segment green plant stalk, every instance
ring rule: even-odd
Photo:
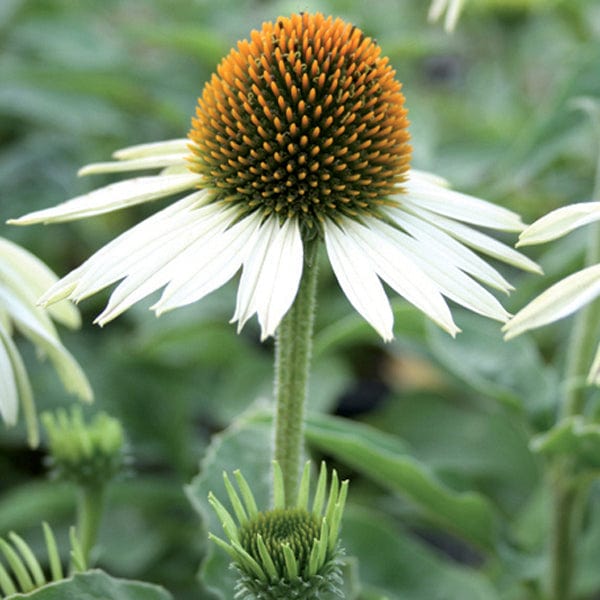
[[[77,506],[77,531],[86,565],[90,565],[90,554],[93,548],[96,543],[104,504],[104,486],[99,485],[95,486],[82,486],[79,491]]]
[[[305,261],[302,278],[295,301],[279,326],[276,337],[275,362],[275,392],[276,404],[274,460],[278,462],[282,470],[286,505],[295,503],[303,455],[304,414],[307,395],[309,368],[312,346],[317,274],[317,258],[318,241],[305,243]]]
[[[576,513],[585,508],[585,498],[581,497],[588,492],[590,486],[578,486],[574,480],[571,460],[564,460],[557,464],[554,473],[553,496],[553,510],[550,555],[550,600],[571,600],[573,596],[573,581],[576,569],[575,560],[576,542],[580,528],[581,520]],[[578,313],[569,343],[566,372],[567,387],[559,416],[563,418],[583,414],[586,400],[586,376],[593,358],[597,342],[600,319],[600,298],[589,304]],[[596,224],[590,228],[586,259],[586,267],[600,262],[600,225]],[[600,153],[599,154],[596,169],[593,199],[600,200]]]

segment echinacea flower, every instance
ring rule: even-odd
[[[10,426],[17,422],[19,399],[25,415],[30,445],[36,446],[38,439],[33,393],[26,369],[17,347],[12,338],[15,330],[33,343],[41,356],[48,357],[66,389],[84,400],[91,400],[92,392],[89,382],[79,365],[61,342],[52,320],[73,328],[79,326],[80,317],[76,308],[69,302],[58,303],[46,309],[35,306],[40,294],[58,280],[55,274],[42,262],[26,250],[4,238],[0,238],[0,417]]]
[[[16,224],[68,221],[100,214],[184,192],[188,194],[117,237],[49,290],[41,300],[44,305],[66,297],[78,301],[120,281],[96,322],[103,325],[155,290],[164,289],[153,307],[157,314],[195,302],[226,283],[242,268],[233,320],[241,327],[256,312],[264,338],[273,334],[295,298],[303,270],[306,244],[323,241],[337,280],[353,307],[388,341],[393,337],[393,314],[381,280],[452,335],[458,331],[444,297],[488,317],[504,322],[509,316],[498,301],[481,283],[507,293],[512,286],[474,250],[526,270],[537,271],[535,263],[475,227],[514,232],[524,229],[518,214],[449,189],[443,179],[411,169],[407,113],[399,81],[377,44],[351,24],[318,14],[303,13],[262,25],[223,60],[201,96],[188,138],[132,147],[115,152],[116,161],[85,166],[80,174],[162,169],[158,175],[128,179],[12,221]]]
[[[275,461],[274,472],[273,509],[259,512],[253,493],[240,471],[234,473],[239,490],[239,494],[224,473],[224,483],[236,519],[213,494],[209,494],[209,501],[222,525],[227,542],[211,533],[209,537],[229,554],[238,573],[235,597],[241,600],[278,600],[282,599],[315,600],[322,598],[342,597],[341,557],[343,553],[340,547],[339,536],[348,489],[348,480],[340,483],[335,469],[332,473],[328,494],[326,464],[322,463],[312,502],[309,503],[310,489],[310,462],[305,465],[299,488],[297,498],[285,498],[282,470]]]
[[[600,296],[600,264],[594,264],[568,276],[551,286],[512,317],[505,326],[506,339],[510,339],[522,333],[562,319],[577,311]],[[575,204],[560,208],[549,213],[535,222],[523,231],[519,239],[519,246],[544,243],[561,237],[580,227],[600,220],[600,201]],[[588,382],[600,385],[600,344],[588,377]]]

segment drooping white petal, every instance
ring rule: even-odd
[[[428,14],[428,18],[429,22],[436,22],[446,10],[446,15],[444,21],[444,28],[446,32],[453,32],[458,21],[464,2],[464,0],[432,0]]]
[[[569,276],[550,287],[517,313],[503,328],[506,333],[506,339],[510,339],[528,330],[536,328],[561,319],[571,314],[600,295],[600,265],[593,265]]]
[[[190,223],[190,212],[204,205],[210,195],[204,191],[198,191],[168,206],[125,232],[100,249],[80,266],[60,280],[43,295],[39,302],[44,305],[66,297],[79,301],[123,278],[143,255],[164,244],[165,240],[172,236],[171,231],[178,223]]]
[[[449,261],[444,250],[440,251],[427,242],[423,243],[381,222],[375,221],[369,223],[370,228],[388,238],[430,278],[439,288],[443,295],[474,312],[505,323],[510,315],[493,295]]]
[[[42,293],[57,282],[58,278],[42,261],[21,247],[3,238],[0,238],[0,280],[4,279],[10,288],[17,290],[34,305]],[[80,324],[80,314],[74,305],[69,302],[61,302],[47,309],[49,313],[54,319],[71,328],[77,328]]]
[[[466,246],[459,242],[447,233],[421,218],[398,208],[389,208],[388,213],[396,224],[425,245],[427,252],[434,251],[445,258],[445,262],[449,262],[489,286],[504,292],[508,292],[514,289],[497,270]]]
[[[436,184],[417,173],[411,171],[408,179],[403,185],[407,193],[397,195],[392,198],[401,204],[409,207],[423,208],[437,214],[461,221],[498,230],[521,232],[525,227],[519,215],[511,211],[475,197],[458,192]]]
[[[351,304],[380,335],[386,341],[391,341],[393,337],[393,314],[386,294],[374,268],[365,256],[361,248],[355,241],[352,236],[347,234],[336,225],[326,221],[325,226],[325,243],[330,263],[340,286]]]
[[[6,329],[0,323],[0,343],[4,348],[11,364],[14,381],[16,385],[17,396],[23,410],[27,432],[28,442],[30,446],[35,448],[39,443],[39,434],[34,397],[30,381],[22,359],[17,348]],[[11,424],[9,418],[6,423]]]
[[[594,384],[600,387],[600,345],[599,343],[593,363],[588,376],[587,380],[589,384]]]
[[[222,286],[234,276],[241,267],[248,247],[254,246],[253,237],[256,233],[260,222],[260,215],[252,215],[245,218],[211,238],[209,242],[205,240],[197,250],[193,247],[194,256],[182,255],[178,258],[174,266],[171,280],[165,289],[159,301],[151,308],[156,311],[157,315],[181,306],[187,305],[200,299]]]
[[[78,172],[78,176],[85,176],[94,174],[123,172],[159,168],[163,168],[173,166],[186,166],[186,154],[163,154],[165,155],[149,156],[128,160],[94,163],[82,167]]]
[[[428,211],[417,208],[411,208],[412,212],[450,234],[458,240],[471,247],[481,252],[499,260],[523,270],[539,274],[543,273],[541,268],[533,261],[521,253],[491,237],[466,225],[441,216],[433,214]]]
[[[54,207],[33,212],[16,219],[9,220],[8,224],[21,225],[27,225],[35,223],[62,222],[93,216],[143,203],[194,188],[202,181],[202,177],[197,174],[186,174],[140,177],[114,183],[81,196],[69,200]]]
[[[120,160],[129,160],[151,156],[156,156],[172,154],[186,154],[192,142],[185,137],[180,139],[176,139],[150,143],[140,144],[117,150],[112,154],[113,158]]]
[[[453,336],[460,331],[453,321],[451,313],[437,286],[428,275],[424,272],[395,244],[393,236],[390,232],[394,232],[393,228],[386,226],[375,219],[365,220],[366,227],[349,219],[343,225],[349,236],[353,237],[375,269],[376,273],[398,293],[424,313],[441,327]],[[378,228],[372,230],[371,225]]]
[[[196,255],[202,251],[202,247],[210,244],[213,238],[224,230],[234,217],[230,211],[226,211],[223,206],[210,205],[189,213],[180,213],[176,218],[164,223],[164,231],[150,238],[133,253],[122,257],[122,269],[118,278],[125,277],[111,295],[107,307],[94,321],[102,326],[112,320],[143,298],[167,284],[181,261],[193,261]],[[81,286],[86,285],[82,277]]]
[[[450,184],[448,180],[443,177],[433,173],[412,168],[410,170],[410,178],[417,181],[423,181],[431,183],[437,186],[446,188],[450,188]]]
[[[10,315],[16,326],[21,332],[26,337],[45,354],[50,358],[56,371],[67,390],[88,401],[92,399],[93,395],[90,384],[78,363],[63,345],[49,324],[45,313],[40,309],[28,306],[7,289],[0,285],[0,300]]]
[[[577,228],[598,220],[600,220],[600,202],[587,202],[574,204],[560,208],[549,213],[542,217],[526,228],[521,234],[517,246],[538,244],[547,242],[563,236]]]
[[[288,219],[280,229],[271,246],[259,279],[259,291],[261,299],[258,303],[257,312],[259,323],[261,327],[261,339],[265,339],[274,334],[280,322],[291,306],[299,288],[303,267],[303,245],[297,220]]]
[[[302,272],[303,252],[299,228],[295,220],[288,220],[280,227],[277,217],[271,217],[262,226],[254,237],[254,244],[247,252],[244,258],[244,266],[239,286],[235,312],[231,322],[238,321],[238,332],[253,314],[257,312],[261,328],[261,340],[273,334],[282,318],[289,309],[297,292]]]
[[[7,425],[15,425],[18,413],[18,397],[17,386],[14,375],[14,371],[11,359],[3,340],[10,338],[0,325],[0,415]]]

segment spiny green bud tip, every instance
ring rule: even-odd
[[[257,511],[254,497],[247,482],[238,471],[235,476],[240,493],[235,490],[228,477],[224,475],[225,485],[235,519],[211,493],[211,503],[217,514],[229,543],[210,535],[212,539],[232,557],[239,574],[236,597],[245,600],[279,600],[283,598],[306,600],[342,597],[341,558],[343,553],[337,540],[349,482],[340,484],[336,472],[332,474],[328,498],[326,497],[327,471],[323,463],[311,507],[309,502],[310,488],[310,469],[308,465],[304,470],[297,500],[284,507],[275,498],[275,508],[261,512]]]
[[[49,454],[49,461],[53,474],[58,478],[86,486],[102,485],[112,479],[123,469],[125,462],[124,446],[125,442],[123,429],[119,421],[102,412],[95,415],[89,422],[85,421],[80,407],[76,406],[69,412],[60,409],[54,413],[45,413],[40,416],[47,434]]]

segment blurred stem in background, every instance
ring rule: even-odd
[[[281,467],[283,474],[285,497],[289,502],[293,502],[297,496],[298,481],[303,460],[303,426],[312,343],[317,273],[317,253],[319,241],[305,242],[305,261],[301,284],[294,303],[282,321],[277,331],[275,361],[275,397],[277,402],[275,425],[275,444],[274,459]]]
[[[580,534],[581,516],[577,514],[584,509],[587,503],[583,495],[589,493],[589,485],[579,483],[573,474],[573,459],[561,459],[556,466],[553,475],[553,507],[550,573],[550,600],[571,600],[573,596],[573,583],[576,566],[575,562],[576,542]],[[600,298],[588,304],[578,314],[570,337],[565,379],[566,385],[563,402],[559,412],[559,419],[584,414],[586,397],[586,377],[597,346],[598,323],[600,323]],[[600,263],[600,224],[591,225],[587,246],[586,267]],[[599,147],[592,200],[600,200],[600,149]],[[588,110],[589,113],[600,143],[600,110]]]
[[[91,564],[90,558],[91,552],[96,543],[97,539],[104,506],[105,488],[103,485],[90,485],[80,487],[77,503],[77,526],[76,530],[79,538],[84,559],[86,564]]]

